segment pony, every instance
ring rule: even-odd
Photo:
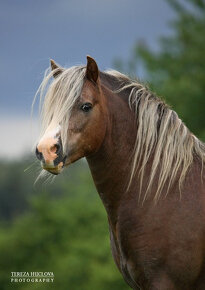
[[[42,130],[36,149],[36,155],[40,162],[43,169],[53,174],[58,175],[70,164],[81,158],[86,157],[96,187],[107,213],[112,253],[115,262],[124,279],[132,289],[167,290],[181,289],[186,290],[196,290],[205,289],[205,197],[204,176],[205,146],[197,137],[192,134],[174,111],[164,102],[137,80],[133,80],[125,75],[113,70],[101,72],[95,60],[87,55],[87,64],[83,66],[74,66],[70,68],[63,68],[51,59],[51,67],[46,73],[37,93],[40,97],[41,103],[41,118]]]

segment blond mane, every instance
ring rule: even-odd
[[[168,107],[164,102],[157,97],[141,84],[116,71],[106,71],[106,75],[114,77],[119,81],[119,88],[116,92],[122,92],[128,89],[129,93],[128,100],[130,109],[135,111],[137,124],[137,133],[134,151],[132,169],[130,175],[129,186],[138,171],[140,181],[140,188],[142,188],[143,180],[146,166],[152,153],[153,159],[150,176],[146,191],[143,196],[143,200],[145,200],[151,188],[157,171],[159,175],[157,190],[154,199],[158,200],[163,188],[168,183],[168,190],[175,180],[177,175],[179,175],[179,188],[181,188],[186,174],[192,163],[194,154],[198,156],[202,163],[202,169],[205,158],[205,145],[190,132],[175,112]],[[40,94],[41,112],[41,124],[42,126],[41,135],[43,135],[47,129],[61,125],[61,137],[64,151],[66,154],[67,142],[67,129],[70,116],[73,106],[80,95],[83,87],[85,76],[85,66],[76,66],[68,69],[64,69],[63,72],[53,79],[54,71],[47,70],[36,95]]]
[[[67,136],[68,124],[70,116],[73,106],[80,95],[82,90],[83,85],[85,76],[85,66],[74,66],[67,69],[63,69],[62,73],[57,76],[58,77],[53,78],[55,71],[51,71],[51,68],[47,69],[45,73],[44,78],[35,96],[34,103],[38,95],[40,96],[40,110],[41,128],[41,132],[40,136],[43,136],[46,131],[55,128],[59,125],[61,126],[61,138],[64,152],[66,153],[67,145]]]
[[[181,193],[182,185],[188,170],[193,161],[194,153],[198,156],[201,161],[202,167],[202,171],[205,158],[205,146],[197,137],[193,135],[178,116],[176,112],[169,108],[169,106],[151,92],[144,86],[135,80],[133,80],[115,70],[111,70],[106,72],[119,80],[119,88],[116,92],[121,92],[127,89],[131,89],[128,98],[130,109],[135,111],[137,122],[137,135],[135,144],[133,162],[128,189],[136,172],[138,172],[138,176],[140,179],[140,194],[141,192],[145,168],[151,155],[154,153],[150,176],[146,191],[143,197],[143,201],[145,200],[153,183],[157,170],[159,174],[157,191],[154,198],[157,202],[166,183],[168,183],[167,192],[175,180],[178,173],[179,175],[179,188]],[[139,164],[141,165],[139,169]]]

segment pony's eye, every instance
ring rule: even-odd
[[[92,104],[90,103],[85,103],[81,106],[81,110],[85,112],[87,112],[91,110],[92,108]]]

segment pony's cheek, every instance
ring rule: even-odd
[[[68,156],[68,159],[73,160],[73,157],[76,160],[81,158],[85,156],[85,141],[82,137],[82,134],[80,133],[74,133],[70,135],[68,135],[68,139],[66,151],[66,155]],[[75,161],[71,161],[73,162]]]
[[[65,161],[65,166],[67,166],[72,163],[86,156],[85,150],[82,145],[81,147],[80,144],[76,142],[72,141],[72,144],[69,144],[67,152],[67,157]]]
[[[80,133],[76,133],[69,136],[68,137],[68,146],[66,151],[66,155],[68,156],[67,160],[71,163],[79,159],[87,156],[95,151],[97,145],[94,139],[94,138],[91,137],[89,133],[85,134]]]
[[[81,133],[75,133],[71,132],[73,133],[68,135],[68,140],[67,144],[68,146],[67,151],[69,155],[70,152],[70,154],[75,151],[78,150],[81,137]]]

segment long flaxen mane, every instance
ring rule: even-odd
[[[68,124],[73,106],[79,97],[81,93],[83,86],[85,75],[85,66],[74,66],[67,69],[62,69],[62,71],[57,77],[53,78],[53,76],[59,69],[53,70],[49,68],[45,72],[43,80],[35,96],[33,104],[34,105],[36,99],[39,94],[40,100],[40,110],[41,130],[40,137],[44,135],[46,131],[55,128],[59,125],[61,126],[61,138],[63,146],[64,153],[66,153],[67,147],[67,134]]]
[[[178,116],[176,112],[169,108],[169,106],[151,92],[144,86],[135,80],[132,80],[125,75],[115,71],[108,71],[108,74],[116,78],[119,82],[119,93],[129,88],[129,96],[128,98],[130,109],[135,111],[137,123],[137,134],[134,151],[133,164],[131,173],[130,184],[137,170],[140,181],[140,194],[142,186],[145,169],[151,154],[154,153],[150,176],[146,191],[143,197],[143,201],[145,200],[153,183],[157,170],[159,174],[157,190],[154,197],[155,201],[159,199],[161,192],[167,182],[167,193],[170,187],[174,182],[179,173],[179,188],[180,192],[187,172],[193,162],[194,154],[198,157],[201,162],[201,173],[203,170],[203,166],[205,159],[205,145],[197,138],[193,135]],[[141,164],[139,168],[137,167]]]
[[[137,171],[140,182],[140,188],[142,188],[144,174],[146,166],[152,153],[154,154],[150,176],[146,191],[143,196],[143,201],[145,200],[149,192],[156,177],[156,172],[158,172],[158,184],[154,199],[157,202],[166,183],[167,185],[167,192],[176,179],[177,174],[179,177],[179,189],[181,190],[186,174],[192,163],[195,154],[201,160],[202,170],[205,159],[205,145],[191,133],[175,112],[167,105],[136,80],[131,79],[125,75],[113,70],[104,73],[109,81],[109,78],[115,78],[120,86],[113,93],[119,93],[124,91],[128,92],[128,96],[127,100],[131,110],[135,111],[137,126],[137,132],[135,146],[133,149],[133,162],[128,189]],[[67,131],[69,119],[74,105],[81,93],[84,84],[86,67],[84,66],[76,66],[68,69],[64,69],[57,77],[53,79],[53,75],[56,71],[47,71],[37,93],[40,95],[41,105],[41,119],[42,129],[41,134],[43,135],[47,129],[61,125],[61,135],[64,151],[66,154],[67,142]]]

